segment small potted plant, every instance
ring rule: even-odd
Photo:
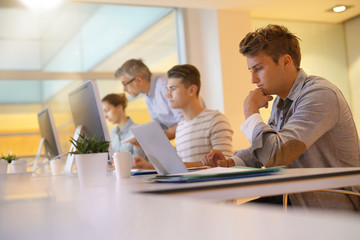
[[[5,157],[2,153],[1,158],[1,168],[0,172],[3,173],[4,173],[6,167],[6,171],[5,174],[7,172],[8,164],[10,164],[12,173],[18,173],[27,172],[27,161],[18,159],[15,154],[9,154],[6,156]],[[7,164],[5,164],[5,160],[6,162]]]
[[[5,157],[2,153],[1,155],[1,159],[7,161],[9,165],[13,160],[17,160],[17,159],[16,155],[10,154],[9,154],[6,156]]]
[[[108,151],[110,144],[110,142],[103,139],[104,138],[89,137],[86,134],[80,135],[78,139],[71,138],[70,141],[72,143],[76,150],[69,154],[75,154],[75,158],[77,169],[78,174],[81,186],[92,186],[101,185],[105,183],[106,178],[108,155]]]
[[[110,142],[103,139],[104,138],[99,138],[93,137],[91,138],[84,134],[85,135],[80,135],[78,139],[76,140],[72,138],[71,138],[70,142],[73,144],[76,149],[76,151],[72,152],[69,153],[73,154],[82,154],[103,153],[107,153],[110,145]]]
[[[5,174],[7,173],[8,165],[8,164],[12,162],[11,161],[16,159],[16,156],[10,154],[7,156],[3,156],[5,155],[1,154],[0,163],[0,174]]]

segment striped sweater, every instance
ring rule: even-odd
[[[208,153],[213,149],[221,150],[226,157],[232,156],[232,138],[233,132],[227,118],[223,114],[218,111],[205,109],[196,117],[190,121],[181,120],[178,125],[176,131],[175,142],[177,153],[184,162],[200,162],[203,155]]]

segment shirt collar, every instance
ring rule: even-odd
[[[131,118],[129,116],[128,119],[126,123],[122,129],[120,129],[118,125],[116,127],[116,131],[117,133],[127,131],[133,124],[133,122]]]
[[[305,80],[307,77],[307,75],[303,69],[300,69],[299,71],[296,79],[287,97],[287,99],[290,99],[292,101],[297,98],[300,93],[300,91],[304,84]]]
[[[281,109],[287,104],[289,104],[289,100],[291,102],[295,100],[299,95],[301,91],[300,91],[304,84],[305,80],[307,77],[307,75],[303,69],[300,69],[297,76],[295,81],[285,101],[278,97],[279,99],[277,104],[277,108],[280,109]]]

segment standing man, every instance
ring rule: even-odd
[[[152,120],[159,122],[169,139],[173,139],[175,136],[176,127],[178,122],[183,119],[183,117],[180,110],[171,108],[169,102],[166,97],[167,91],[166,85],[167,83],[167,79],[166,75],[152,76],[152,74],[148,68],[141,60],[135,59],[130,59],[123,64],[116,72],[115,75],[122,83],[125,91],[133,97],[135,97],[141,93],[145,94],[145,100]]]
[[[232,158],[228,159],[219,151],[215,150],[203,156],[203,163],[210,166],[228,166],[239,165],[253,167],[268,167],[285,165],[291,168],[351,167],[360,167],[360,160],[359,139],[351,111],[344,97],[338,88],[322,77],[307,75],[304,70],[300,68],[301,55],[298,37],[289,32],[286,27],[275,25],[270,25],[247,34],[240,44],[240,52],[247,57],[248,68],[252,74],[252,83],[256,84],[257,88],[250,92],[244,102],[244,114],[246,119],[241,128],[252,145],[249,149],[238,151]],[[297,206],[360,211],[360,199],[356,196],[325,192],[294,193],[289,196],[292,206]],[[268,106],[268,101],[272,100],[271,95],[278,95],[274,101],[270,118],[267,125],[262,119],[259,113],[259,109]],[[355,192],[355,187],[347,189]]]
[[[199,95],[201,83],[200,78],[200,74],[196,67],[189,64],[183,65],[176,65],[168,71],[168,78],[167,87],[168,91],[167,96],[171,108],[180,110],[185,118],[177,125],[175,140],[176,150],[179,156],[187,167],[192,167],[203,166],[201,159],[203,155],[212,149],[216,149],[223,152],[225,156],[230,157],[232,154],[232,136],[233,132],[227,119],[220,111],[205,109],[199,99]],[[152,164],[138,157],[134,159],[134,167],[139,168],[152,168]]]

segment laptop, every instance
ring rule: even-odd
[[[175,149],[170,142],[167,137],[164,131],[160,126],[158,122],[153,121],[143,124],[134,126],[130,128],[131,131],[137,140],[141,147],[156,170],[159,175],[164,175],[184,173],[188,172],[188,171],[181,159],[178,155]]]

